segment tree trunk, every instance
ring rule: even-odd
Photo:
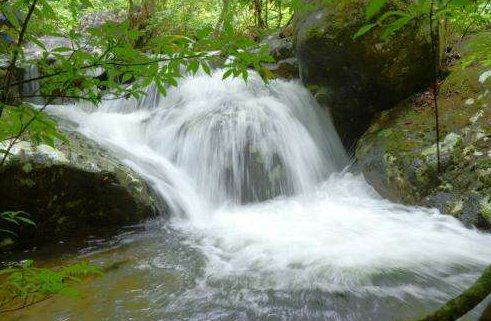
[[[278,1],[277,5],[278,9],[278,14],[277,27],[278,29],[282,26],[281,25],[283,18],[283,13],[282,2],[280,1]]]
[[[230,0],[222,0],[222,10],[216,25],[215,30],[215,34],[217,35],[222,31],[226,21],[228,18],[230,7]]]
[[[262,0],[254,0],[254,6],[256,25],[259,28],[264,29],[265,27],[265,23],[262,16]]]
[[[157,7],[156,2],[158,0],[142,0],[140,4],[135,4],[133,0],[129,0],[129,10],[128,15],[131,29],[139,31],[143,31],[148,27],[148,23],[153,14],[156,12]],[[142,47],[146,44],[148,40],[152,38],[152,31],[148,32],[144,32],[139,38],[134,41],[133,45],[136,47]]]

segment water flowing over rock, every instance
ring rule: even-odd
[[[185,319],[208,320],[266,320],[275,315],[290,320],[393,320],[394,315],[409,319],[420,316],[435,308],[473,282],[491,259],[491,236],[466,228],[456,219],[432,209],[402,206],[383,199],[358,175],[342,171],[349,163],[333,126],[308,91],[297,82],[277,80],[265,85],[254,72],[245,84],[240,78],[222,81],[223,71],[217,70],[212,76],[200,75],[183,79],[177,88],[169,88],[167,97],[160,96],[151,86],[148,97],[140,101],[128,100],[108,101],[97,109],[83,104],[50,108],[50,113],[75,123],[79,132],[103,145],[148,181],[166,201],[171,217],[154,226],[143,239],[124,240],[124,254],[132,259],[122,270],[93,285],[97,289],[117,288],[114,278],[130,275],[138,280],[138,291],[124,291],[98,305],[72,306],[68,310],[78,316],[96,315],[101,319],[122,318],[140,321]],[[67,313],[66,305],[59,302],[42,311],[45,316]],[[142,302],[124,308],[114,302]]]
[[[107,121],[112,124],[116,118],[128,118],[138,114],[142,119],[134,119],[135,127],[126,135],[120,133],[117,145],[135,143],[131,140],[142,139],[142,145],[154,151],[186,172],[196,185],[197,192],[201,195],[206,195],[206,201],[215,203],[232,202],[236,204],[263,201],[274,197],[310,192],[312,188],[329,174],[339,170],[346,161],[343,149],[337,137],[329,138],[327,133],[334,133],[334,129],[319,109],[310,108],[315,102],[305,89],[300,90],[296,83],[279,82],[274,86],[266,87],[257,74],[253,74],[247,85],[237,80],[224,86],[217,76],[212,77],[202,76],[188,79],[179,85],[179,90],[172,90],[164,100],[153,87],[149,87],[148,95],[141,101],[125,100],[105,104],[100,110],[106,113],[95,113],[93,121]],[[325,146],[321,148],[315,146],[314,140],[325,140]],[[129,114],[117,114],[122,110]],[[302,124],[309,123],[308,129]],[[119,126],[115,124],[107,127]]]
[[[331,112],[337,130],[346,146],[351,147],[352,143],[367,129],[374,114],[378,111],[390,108],[403,99],[429,84],[431,79],[431,47],[423,31],[412,25],[405,28],[394,37],[386,41],[380,38],[381,31],[371,32],[359,39],[353,39],[353,35],[364,25],[368,23],[365,18],[365,10],[368,0],[349,0],[347,1],[309,1],[310,9],[306,12],[299,13],[296,18],[296,50],[302,80],[315,94],[318,101]]]
[[[153,86],[148,89],[148,96],[138,101],[132,99],[107,101],[97,108],[83,103],[49,107],[49,113],[73,127],[87,139],[92,139],[104,148],[104,153],[92,148],[86,154],[96,157],[97,162],[116,158],[118,165],[108,167],[110,173],[97,171],[93,180],[84,164],[82,179],[64,179],[65,168],[54,176],[37,175],[39,182],[27,175],[38,170],[38,164],[63,163],[91,164],[79,158],[72,159],[69,152],[42,147],[31,156],[30,147],[23,148],[24,157],[32,159],[27,166],[18,165],[9,175],[22,174],[23,195],[9,185],[0,186],[9,197],[29,195],[28,205],[35,201],[57,208],[59,198],[81,191],[89,197],[61,208],[59,219],[77,229],[91,222],[101,223],[128,217],[124,211],[131,204],[131,218],[140,218],[136,202],[149,193],[142,181],[122,178],[142,177],[165,202],[167,216],[150,222],[148,230],[110,243],[108,250],[97,251],[97,261],[110,262],[121,257],[128,262],[119,269],[89,283],[92,293],[75,304],[56,298],[48,305],[33,306],[32,317],[23,314],[23,320],[51,319],[60,315],[75,315],[83,319],[132,319],[136,321],[189,319],[208,320],[213,316],[218,320],[266,320],[275,315],[290,320],[323,320],[334,318],[351,321],[390,321],[397,315],[404,319],[416,318],[436,308],[476,280],[491,258],[491,236],[465,227],[455,217],[440,214],[438,210],[400,205],[381,198],[361,176],[345,171],[349,161],[331,122],[307,90],[299,82],[278,80],[265,84],[252,72],[247,83],[238,78],[222,81],[223,71],[217,70],[210,76],[200,74],[183,78],[177,88],[168,88],[168,96],[162,97]],[[43,187],[46,177],[58,196],[41,202],[36,188]],[[87,209],[88,220],[75,220],[75,227],[70,224],[70,206]],[[459,145],[457,136],[451,134],[444,145],[450,150]],[[93,197],[98,205],[109,207],[106,217],[92,207]],[[125,165],[132,169],[129,176],[116,174]],[[423,149],[428,156],[432,154],[431,144]],[[80,182],[84,189],[72,187],[72,182]],[[120,287],[129,279],[133,280],[129,287]],[[122,306],[120,302],[139,303]],[[475,319],[479,309],[470,316]]]

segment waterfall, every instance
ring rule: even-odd
[[[367,184],[361,175],[344,172],[348,159],[330,120],[300,83],[279,80],[266,84],[254,73],[246,83],[238,79],[222,80],[222,71],[216,71],[212,76],[200,75],[183,79],[178,87],[169,89],[167,97],[162,97],[151,87],[150,94],[142,101],[131,100],[110,101],[97,108],[82,104],[51,108],[50,112],[76,123],[77,130],[112,150],[120,159],[144,176],[167,201],[172,212],[170,225],[184,236],[190,246],[200,251],[206,258],[206,267],[196,287],[177,299],[173,306],[226,310],[231,306],[252,309],[259,315],[267,315],[289,295],[297,300],[316,301],[319,293],[347,293],[356,298],[367,296],[381,298],[380,305],[389,297],[400,303],[417,299],[440,303],[467,287],[491,260],[491,236],[465,227],[453,217],[439,214],[437,210],[398,205],[383,199]],[[304,314],[310,308],[301,306],[290,311],[292,319],[326,319],[325,315]],[[350,310],[340,311],[333,307],[337,319],[365,319]],[[274,291],[275,301],[268,307],[261,291]],[[244,295],[251,303],[243,302]]]
[[[23,84],[22,89],[22,95],[28,97],[23,100],[35,104],[42,104],[44,100],[41,96],[40,87],[39,81],[28,81]],[[29,80],[39,78],[40,74],[38,66],[36,64],[32,64],[24,67],[24,80]]]

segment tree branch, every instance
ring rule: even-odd
[[[10,141],[8,146],[4,153],[3,157],[0,163],[1,168],[4,164],[10,152],[13,147],[17,142],[21,136],[25,133],[28,128],[35,120],[39,115],[40,113],[44,111],[51,102],[53,100],[50,100],[44,104],[43,107],[36,111],[36,112],[26,124],[22,126],[21,130],[20,130],[14,138]]]
[[[438,106],[438,82],[440,67],[440,59],[438,47],[439,45],[439,34],[438,21],[435,21],[435,15],[436,7],[435,0],[431,0],[431,4],[429,16],[430,27],[431,47],[433,62],[433,76],[432,93],[434,106],[435,124],[436,143],[437,165],[437,172],[441,174],[441,166],[440,143],[439,113]]]
[[[18,47],[14,49],[14,54],[10,65],[7,72],[5,84],[3,89],[5,90],[4,97],[1,97],[1,101],[7,103],[7,100],[9,100],[10,90],[13,74],[16,68],[16,64],[18,59],[19,53],[20,48],[24,41],[25,36],[29,22],[36,7],[38,0],[33,0],[30,6],[26,17],[23,23],[18,39],[16,47]],[[3,107],[0,105],[0,118],[3,112]]]
[[[92,68],[103,67],[107,65],[112,66],[122,67],[141,66],[149,65],[164,62],[172,61],[180,59],[188,59],[201,58],[207,56],[201,53],[199,54],[180,57],[168,58],[163,58],[149,61],[145,62],[135,63],[113,62],[101,62],[95,63],[88,65],[82,66],[76,70],[84,70]],[[10,84],[10,87],[27,83],[40,80],[51,78],[69,72],[68,70],[61,70],[54,73],[33,78],[25,80],[20,81]]]

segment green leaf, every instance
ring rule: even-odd
[[[47,49],[42,41],[39,40],[36,36],[28,35],[28,39],[39,47],[45,51],[47,51]]]
[[[371,0],[366,10],[366,18],[369,19],[370,19],[378,13],[379,13],[382,8],[387,2],[387,0]]]
[[[17,217],[16,219],[20,222],[22,222],[29,225],[36,226],[36,223],[33,221],[27,218],[23,217]]]
[[[1,6],[1,10],[4,15],[5,15],[7,19],[16,29],[20,29],[20,24],[17,18],[11,5],[7,2],[3,2]]]
[[[54,49],[53,48],[52,52],[68,52],[73,51],[73,49],[68,47],[58,47]]]
[[[376,26],[378,24],[372,23],[370,24],[368,24],[362,27],[353,35],[353,39],[356,39],[362,36],[368,32]]]
[[[394,16],[404,17],[405,16],[409,16],[406,12],[400,11],[390,11],[385,13],[378,19],[377,19],[376,23],[380,25],[387,19]]]
[[[17,219],[10,217],[2,217],[2,219],[8,222],[18,225],[20,225],[18,221],[17,220]]]
[[[202,68],[207,75],[211,75],[211,70],[209,66],[206,62],[204,62],[201,64]]]
[[[223,75],[222,80],[224,80],[230,77],[234,71],[233,69],[230,69],[226,71]]]
[[[11,235],[15,237],[19,236],[18,235],[12,231],[4,229],[0,229],[0,233],[10,234]]]
[[[191,61],[187,67],[187,71],[189,71],[193,73],[194,74],[196,74],[199,68],[199,62],[195,60],[194,60],[192,61]]]
[[[242,73],[242,77],[245,82],[247,82],[248,78],[249,75],[248,70],[244,70]]]
[[[382,39],[386,39],[392,36],[395,32],[403,27],[413,19],[409,16],[405,16],[398,19],[386,27],[382,34]]]

